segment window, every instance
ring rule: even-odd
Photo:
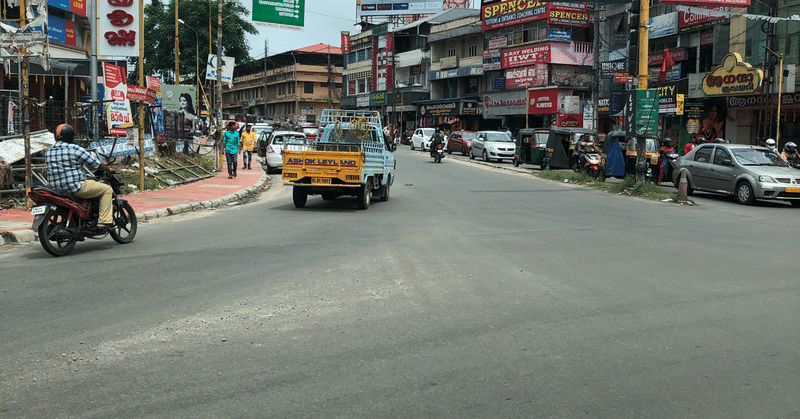
[[[304,82],[304,93],[309,94],[313,94],[314,92],[314,83],[312,82]]]
[[[719,165],[726,166],[730,166],[732,162],[731,157],[727,151],[720,147],[716,147],[714,155],[714,164]]]
[[[475,44],[469,45],[468,52],[467,56],[472,57],[474,57],[478,55],[477,50],[477,45]]]
[[[447,56],[450,57],[455,56],[456,54],[456,48],[452,47],[454,48],[449,48],[447,51]]]
[[[711,153],[713,148],[711,147],[703,147],[696,151],[694,156],[695,160],[695,161],[700,162],[709,163],[711,159]]]

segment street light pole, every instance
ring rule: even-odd
[[[199,74],[199,37],[197,31],[190,26],[186,24],[186,22],[181,19],[178,19],[178,22],[182,24],[191,30],[195,34],[196,40],[195,74],[196,82],[196,89],[197,106],[196,111],[198,118],[202,115],[200,114],[201,110],[200,91]]]
[[[222,16],[223,2],[222,0],[218,0],[218,17],[217,38],[216,77],[217,77],[215,94],[217,107],[217,136],[216,143],[219,148],[219,170],[222,169],[223,154],[224,150],[222,143],[222,130],[223,126],[222,117],[223,110],[222,97],[221,73],[222,65]]]
[[[175,53],[175,84],[178,85],[180,84],[179,58],[179,20],[179,0],[175,0],[175,25],[175,43],[174,47]]]

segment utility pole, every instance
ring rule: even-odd
[[[219,168],[221,171],[222,165],[224,148],[222,144],[223,132],[222,133],[223,125],[222,118],[223,114],[221,74],[222,68],[222,18],[223,2],[222,0],[218,0],[218,9],[217,18],[218,22],[217,33],[217,41],[216,74],[217,78],[216,85],[217,124],[216,144],[219,148]]]
[[[174,18],[175,34],[174,46],[175,60],[175,84],[178,85],[180,84],[179,56],[179,0],[175,0],[175,14]]]
[[[593,46],[594,68],[592,84],[592,92],[593,112],[592,117],[593,121],[593,125],[595,132],[599,132],[599,123],[598,112],[600,75],[598,69],[600,69],[600,15],[599,11],[600,7],[600,3],[593,3],[594,11],[594,35]]]
[[[268,46],[268,40],[265,40],[264,49],[264,56],[265,54],[264,61],[264,103],[263,114],[265,118],[268,116],[268,106],[267,102],[268,94],[268,83],[267,68]]]
[[[21,82],[22,116],[22,124],[25,153],[25,176],[26,196],[30,193],[32,186],[32,171],[30,147],[30,113],[29,80],[29,50],[26,46],[22,51],[23,58],[21,65]],[[20,27],[27,25],[25,0],[20,0]],[[29,198],[26,201],[29,207],[31,202]]]
[[[649,20],[649,0],[640,0],[640,5],[638,27],[638,90],[646,90],[648,87],[648,68],[649,30],[648,26]],[[637,152],[636,163],[636,182],[640,183],[644,182],[647,167],[646,150],[646,138],[635,133],[636,121],[634,120],[633,124],[636,141],[636,148]],[[637,114],[636,120],[640,118]],[[635,102],[636,95],[634,95]]]
[[[145,100],[139,100],[139,107],[138,141],[139,147],[139,169],[140,191],[144,191],[144,157],[145,153],[144,148],[144,121],[145,115],[144,110],[145,104]],[[144,62],[144,15],[144,7],[140,4],[139,11],[139,37],[138,41],[139,45],[138,69],[139,75],[139,82],[141,87],[145,87]],[[178,1],[176,0],[176,19],[177,17],[177,5]],[[176,33],[177,31],[178,23],[176,20]],[[176,70],[177,68],[177,55],[176,57]],[[176,37],[176,47],[177,45],[177,35]]]

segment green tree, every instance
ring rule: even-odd
[[[180,72],[183,84],[195,84],[195,56],[199,55],[199,75],[201,83],[205,83],[205,73],[206,63],[209,53],[209,33],[211,37],[211,52],[216,55],[217,47],[217,2],[205,0],[179,0],[179,18],[186,23],[179,23]],[[144,8],[144,74],[158,77],[166,84],[175,84],[174,76],[175,58],[174,50],[175,18],[175,0],[165,4],[160,0],[153,0]],[[256,34],[258,30],[249,22],[241,18],[248,16],[249,11],[237,0],[223,2],[222,15],[222,47],[224,56],[234,57],[237,63],[244,63],[252,60],[249,54],[249,47],[245,38],[246,34]],[[129,81],[138,85],[138,57],[130,60],[134,68],[129,77]]]

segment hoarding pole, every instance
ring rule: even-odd
[[[25,178],[26,198],[29,194],[32,187],[32,171],[30,147],[30,114],[29,81],[29,61],[28,56],[29,50],[26,45],[22,52],[23,56],[21,67],[22,124],[25,158]],[[19,5],[20,9],[21,27],[26,25],[26,9],[25,0],[21,0]],[[28,209],[31,205],[31,200],[27,198],[26,203]]]
[[[648,88],[648,68],[649,30],[647,24],[649,21],[649,0],[641,0],[638,27],[639,36],[638,55],[638,89],[645,90]],[[646,147],[646,140],[644,136],[638,135],[638,132],[633,132],[637,139],[636,148],[637,152],[636,165],[636,183],[644,183],[647,168]],[[634,130],[636,130],[636,121],[633,122]]]
[[[144,157],[145,153],[144,148],[144,120],[145,116],[144,109],[144,100],[139,100],[139,107],[138,141],[139,145],[139,191],[144,191]],[[138,67],[140,87],[145,87],[145,80],[143,59],[144,55],[144,18],[143,14],[144,6],[144,0],[139,0],[139,48]],[[177,8],[177,0],[176,1]],[[177,45],[177,37],[176,42]]]

